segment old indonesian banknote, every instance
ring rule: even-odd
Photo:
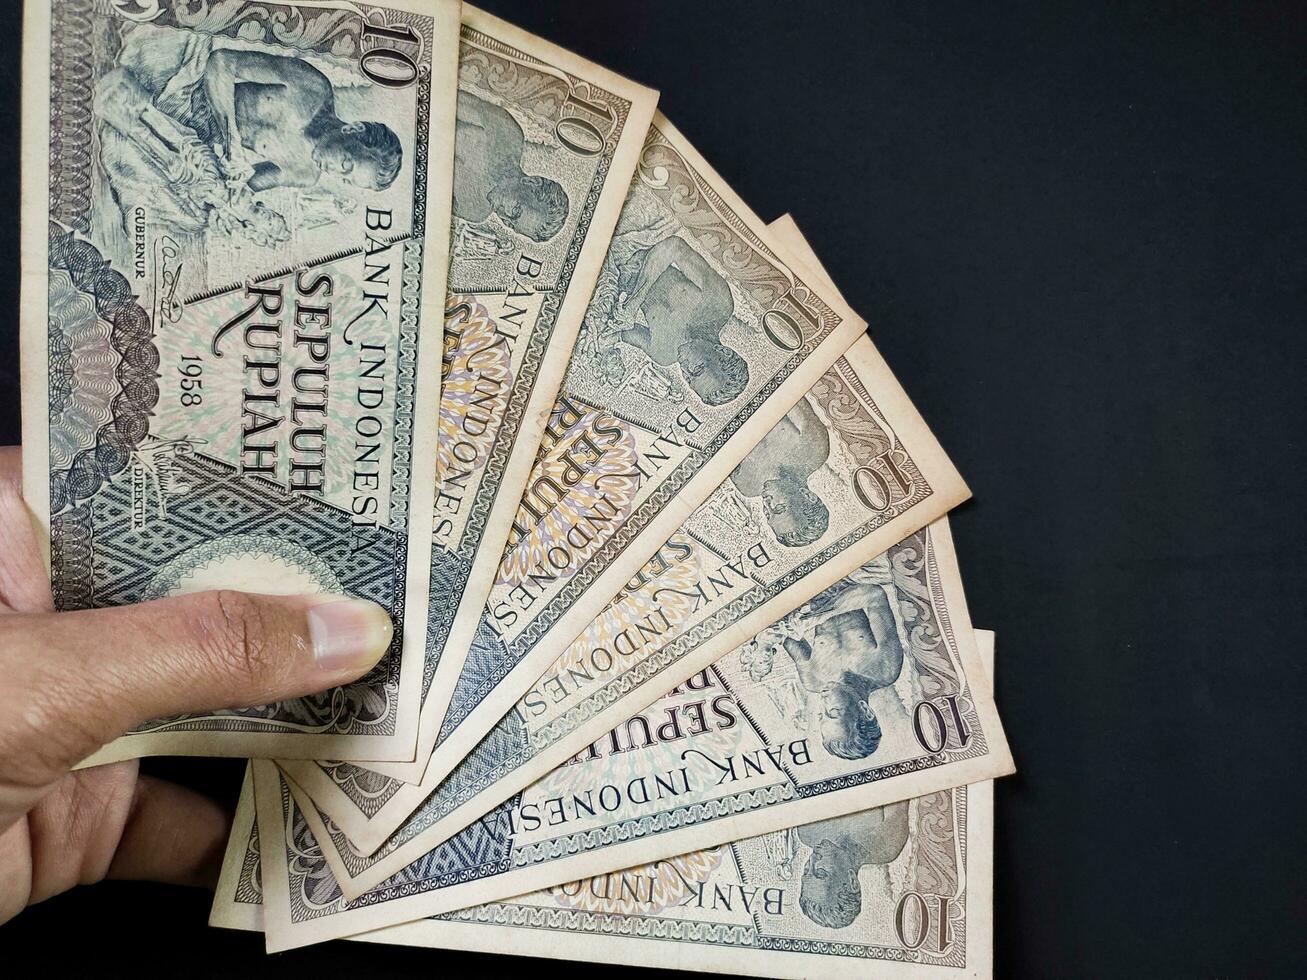
[[[787,977],[827,976],[866,966],[880,977],[986,977],[992,973],[993,784],[983,782],[702,850],[508,899],[351,937],[364,941],[633,965],[656,963],[668,968]],[[209,923],[219,927],[263,930],[259,843],[250,777],[246,777]],[[993,633],[975,630],[977,646],[992,678]]]
[[[282,783],[271,763],[256,763],[256,796],[265,844],[263,874],[270,948],[281,948],[424,917],[851,812],[994,777],[1012,769],[987,682],[977,660],[946,525],[940,521],[835,582],[740,648],[681,683],[659,701],[602,734],[565,764],[377,886],[348,899],[339,890],[354,868],[345,843],[300,792]]]
[[[862,330],[862,324],[845,309],[834,309],[764,242],[750,213],[661,116],[651,130],[553,416],[497,578],[493,598],[442,731],[427,783],[433,784],[459,760],[555,655],[563,638],[574,636],[724,475],[732,463]],[[306,773],[299,767],[303,782],[353,784],[351,770]],[[424,721],[439,722],[454,690],[433,691]],[[401,806],[384,807],[368,821],[391,830],[406,813]]]
[[[469,6],[464,6],[459,66],[453,187],[453,239],[446,316],[426,661],[422,680],[423,716],[444,712],[444,703],[432,705],[435,694],[451,685],[463,658],[457,654],[471,642],[584,313],[654,111],[656,94]],[[381,767],[392,777],[420,778],[435,737],[438,719],[422,723],[415,762]],[[326,763],[328,773],[351,768]]]
[[[414,752],[424,656],[442,318],[448,248],[459,9],[452,0],[198,4],[181,0],[65,0],[26,5],[24,33],[23,358],[25,496],[49,535],[52,587],[59,609],[81,609],[226,586],[264,593],[346,593],[378,601],[401,623],[392,652],[361,682],[321,695],[253,709],[157,719],[105,748],[91,762],[158,753],[406,759]]]
[[[482,738],[688,516],[865,328],[831,288],[776,246],[756,219],[670,124],[659,116],[650,130],[604,266],[493,590],[446,715],[434,689],[424,708],[424,724],[440,722],[440,739],[419,788],[352,766],[294,765],[287,770],[364,846],[380,844]],[[801,548],[826,535],[827,525],[816,520],[791,530],[789,543]],[[782,508],[760,483],[748,489],[758,507]],[[797,483],[782,489],[806,499],[814,492]]]
[[[454,773],[420,802],[426,786],[402,786],[396,796],[412,798],[417,809],[381,847],[346,845],[351,872],[343,883],[346,893],[375,885],[556,767],[619,722],[710,663],[962,499],[965,488],[865,338],[841,358],[635,577],[624,591],[530,689]],[[793,480],[795,509],[768,508],[748,492]],[[787,531],[798,522],[821,523],[823,532],[799,539]],[[875,467],[888,456],[903,482]]]
[[[536,463],[524,494],[474,642],[456,684],[441,693],[448,705],[425,782],[431,786],[465,756],[659,548],[738,462],[866,328],[863,321],[772,241],[763,225],[661,113],[649,130]]]
[[[623,592],[549,668],[448,779],[436,786],[400,784],[387,803],[414,811],[390,838],[367,837],[350,847],[362,854],[377,853],[364,874],[375,884],[558,765],[603,732],[898,539],[951,508],[965,495],[965,488],[865,337],[830,369],[628,584]],[[349,799],[362,799],[372,783],[359,781]],[[348,837],[358,830],[333,815],[333,821]]]
[[[422,825],[410,821],[410,825],[395,839],[389,842],[381,855],[371,858],[366,858],[353,851],[348,842],[335,826],[331,828],[332,832],[328,836],[323,826],[319,824],[324,833],[328,856],[332,858],[334,872],[338,875],[346,890],[346,894],[353,892],[357,894],[373,882],[380,881],[378,876],[389,872],[390,868],[382,862],[391,861],[399,861],[401,867],[415,856],[422,856],[424,840],[417,840],[418,833],[416,829]],[[843,548],[851,544],[847,539],[843,545],[826,554],[827,561],[814,563],[818,566],[823,566],[824,575],[821,579],[814,575],[808,589],[791,587],[785,592],[789,601],[780,601],[772,605],[772,612],[761,615],[761,621],[755,629],[760,629],[794,608],[798,604],[807,600],[825,584],[839,578],[839,568],[829,559],[843,559],[845,572],[855,571],[859,562],[865,562],[875,551],[869,551],[860,558],[854,557],[852,562],[848,561],[848,555],[839,555]],[[480,831],[484,831],[493,817],[483,819],[463,834],[448,844],[448,849],[440,848],[434,848],[432,853],[426,853],[425,858],[439,862],[444,860],[453,853],[460,853],[471,844],[475,849],[479,840],[482,844]],[[448,834],[440,824],[439,813],[439,806],[444,806],[447,815],[453,810],[457,808],[457,800],[456,796],[452,807],[450,800],[443,800],[438,793],[423,810],[429,810],[426,823],[427,839],[441,839]],[[616,709],[621,712],[616,717],[599,719],[606,724],[585,738],[576,738],[574,731],[569,743],[565,744],[566,753],[559,762],[576,753],[585,749],[588,741],[603,736],[605,730],[621,723],[622,717],[626,715],[627,711],[621,711],[621,705]],[[1002,767],[1006,766],[1006,753],[1001,738],[1001,733],[997,732],[997,724],[991,713],[988,717],[993,722],[988,727],[996,741],[992,743],[992,750],[988,758],[988,763],[994,767],[993,771],[1002,771]],[[666,691],[669,685],[678,679],[683,679],[690,675],[685,673],[672,674],[666,669],[668,665],[668,660],[658,661],[652,661],[655,670],[646,675],[656,679],[652,682],[656,683],[658,679],[666,679],[662,690]],[[865,423],[865,417],[861,417],[856,413],[848,413],[847,410],[853,402],[834,401],[833,404],[839,404],[845,408],[842,431],[846,436],[854,431],[861,430],[864,434],[868,431],[861,427],[859,419]],[[738,596],[732,596],[720,590],[724,584],[728,584],[730,579],[728,568],[723,565],[716,569],[716,575],[707,577],[716,579],[715,583],[708,583],[708,588],[713,595],[719,598],[726,596],[737,600]],[[587,671],[587,657],[583,655],[575,665],[575,669],[567,670],[566,675],[570,682],[578,682],[583,678],[579,675]],[[870,741],[868,736],[868,741],[859,744],[856,740],[841,747],[839,740],[834,740],[835,750],[855,754],[859,751],[867,750]],[[835,712],[837,724],[847,724],[856,716],[847,707],[842,716],[834,709],[826,713]],[[516,737],[520,741],[520,733],[507,732],[507,740],[500,740],[496,751],[502,751],[505,746],[512,746],[512,738]],[[631,629],[631,634],[638,635],[649,634],[654,631],[655,622],[650,621],[643,622],[644,630]],[[823,690],[828,685],[824,685],[819,677],[811,677],[804,690],[814,689]],[[712,525],[708,523],[697,533],[691,533],[691,538],[696,538],[700,541],[711,540],[711,536],[703,533],[707,529],[711,529]],[[634,711],[648,703],[653,698],[644,698],[635,701],[629,711]],[[693,639],[689,645],[681,644],[680,653],[694,653],[703,651],[695,651]],[[680,584],[680,591],[685,592],[685,583],[676,583],[676,581],[664,581],[663,588],[669,585],[675,590]],[[983,712],[993,711],[986,698],[981,698],[979,710]],[[617,631],[609,625],[608,635],[619,635],[622,629],[621,622],[617,622]],[[853,547],[867,546],[867,542],[863,541],[859,542],[859,537],[856,533],[852,540]],[[708,639],[708,643],[703,643],[704,638],[703,631],[699,631],[699,645],[710,648],[712,640]],[[869,387],[875,388],[879,391],[886,391],[884,384],[884,379],[881,379],[881,387],[868,383]],[[399,878],[414,874],[414,868],[406,868]],[[588,668],[593,680],[593,668],[596,668],[591,656]],[[682,571],[686,568],[686,562],[671,563]],[[720,514],[719,508],[706,507],[700,509]],[[961,586],[954,590],[957,595],[958,604],[961,604]],[[440,900],[447,900],[451,898],[450,891],[440,896]],[[307,817],[314,818],[317,814],[315,809],[310,809]],[[490,808],[489,804],[476,809],[482,813]],[[838,499],[832,494],[826,494],[824,499],[834,500]],[[545,791],[539,785],[527,792]],[[520,797],[515,801],[510,801],[510,808],[519,804]],[[384,916],[384,912],[379,913],[372,909],[372,918],[380,915]],[[492,793],[489,800],[502,800],[507,797],[495,797]],[[830,373],[834,376],[833,380],[839,376],[838,365],[835,371]],[[984,771],[984,760],[978,763],[979,771]],[[651,581],[660,578],[655,572],[651,572]],[[594,647],[579,649],[584,655]],[[678,644],[667,644],[674,653]],[[485,800],[486,792],[482,791],[476,795]],[[528,872],[519,877],[518,882],[524,877],[528,878],[532,873]],[[962,676],[972,676],[966,670],[961,669]],[[772,543],[771,550],[779,554],[779,550]],[[962,763],[962,759],[954,759],[950,764]],[[435,882],[434,889],[442,889],[442,885]],[[405,895],[412,894],[412,889],[405,889]],[[838,693],[840,686],[835,684],[834,693]],[[677,665],[673,660],[672,667],[680,666],[684,669],[684,664]],[[965,781],[965,777],[958,776],[956,781]],[[853,522],[845,518],[843,523],[847,525]],[[919,711],[931,711],[931,708],[919,708]],[[949,548],[945,547],[945,554],[952,554]],[[731,645],[736,645],[740,640],[731,640]],[[727,607],[734,605],[739,606],[738,602],[731,602]],[[490,885],[485,891],[493,890],[494,885]],[[750,605],[745,601],[744,608],[749,609]],[[710,660],[716,658],[716,653],[712,653]],[[863,365],[863,371],[868,370],[868,365]],[[384,889],[378,890],[377,894],[383,894]],[[719,494],[724,492],[728,487],[723,487]],[[742,546],[737,550],[744,551],[746,547]],[[812,430],[809,426],[808,433],[812,436]],[[698,593],[699,596],[708,597],[703,593]],[[864,527],[863,532],[868,531],[868,527]],[[446,827],[450,820],[447,816]],[[947,562],[944,567],[951,567]],[[403,851],[406,844],[408,851]],[[857,353],[856,348],[851,357]],[[721,626],[720,619],[716,625]],[[848,473],[844,479],[848,481]],[[444,886],[451,882],[445,881]],[[490,757],[492,762],[496,757]],[[469,889],[459,889],[464,892]],[[691,660],[691,667],[695,661]],[[387,896],[386,903],[391,896]],[[540,780],[544,783],[549,780]],[[758,592],[753,592],[756,597]],[[694,604],[699,604],[697,599]],[[732,614],[727,613],[727,618]],[[746,631],[745,636],[750,635]],[[563,740],[567,741],[566,735]],[[865,398],[865,387],[863,390]],[[843,515],[833,515],[838,517]],[[856,549],[853,554],[857,554]]]
[[[433,778],[416,787],[392,783],[356,767],[328,772],[309,764],[287,770],[360,853],[370,854],[384,843],[398,820],[421,807],[390,844],[416,857],[418,832],[432,846],[546,772],[604,729],[592,716],[603,708],[610,725],[648,703],[681,678],[738,643],[727,635],[669,642],[685,627],[687,587],[706,589],[703,599],[693,598],[695,620],[720,630],[734,616],[753,614],[752,603],[731,605],[744,578],[754,577],[753,600],[768,598],[765,588],[799,567],[790,582],[826,565],[812,556],[829,558],[855,543],[869,558],[909,529],[902,514],[912,511],[922,523],[953,505],[949,493],[962,487],[869,342],[864,337],[845,361],[806,396],[756,451],[758,460],[772,458],[773,465],[742,464],[690,525],[699,547],[718,539],[716,564],[701,571],[699,553],[675,538],[551,668],[448,781],[433,790]],[[609,682],[595,693],[578,684],[574,662],[592,660],[596,650],[617,653],[598,679]],[[838,296],[792,223],[772,226],[830,293]],[[867,413],[842,427],[847,438],[832,441],[824,419],[839,420],[851,406],[849,382],[861,387]],[[746,561],[736,588],[724,588],[733,574],[730,560],[755,546],[781,559],[757,569]],[[897,465],[900,459],[930,460],[937,457],[939,477],[929,473],[925,486]],[[833,531],[841,521],[862,525],[851,537]],[[386,857],[387,864],[369,873],[399,869],[401,858]],[[790,499],[816,502],[805,511],[787,506]],[[766,488],[768,465],[784,478]],[[891,534],[883,524],[897,515],[901,532]],[[787,594],[800,602],[802,585],[791,584]],[[772,600],[775,616],[792,609]],[[656,652],[663,660],[650,667],[644,659]],[[644,673],[620,677],[629,666]],[[836,501],[833,520],[826,500]],[[300,777],[305,769],[313,780],[306,784]],[[830,490],[843,484],[843,496]],[[932,498],[929,485],[942,493]]]

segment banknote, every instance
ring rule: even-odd
[[[846,575],[734,652],[682,682],[661,700],[603,734],[566,763],[375,886],[366,885],[367,864],[298,789],[279,780],[275,766],[258,761],[255,770],[270,948],[283,948],[403,922],[796,825],[995,777],[1012,769],[987,682],[978,666],[946,524],[941,520]]]
[[[430,561],[442,317],[448,250],[459,8],[453,0],[265,3],[174,0],[63,0],[26,4],[24,32],[23,378],[25,496],[47,533],[53,594],[61,610],[104,606],[223,586],[268,593],[343,592],[378,601],[402,624],[390,654],[361,682],[322,695],[258,708],[154,720],[97,753],[92,762],[157,753],[411,759],[417,731]]]
[[[659,113],[651,126],[541,447],[489,597],[478,635],[456,684],[440,694],[449,705],[424,782],[433,786],[461,760],[654,554],[696,507],[865,329],[865,323],[772,241],[762,224],[672,125]]]
[[[787,416],[688,523],[632,581],[624,595],[599,617],[446,781],[433,790],[431,779],[418,786],[388,784],[355,769],[356,782],[300,782],[300,767],[288,772],[363,855],[387,845],[370,877],[392,871],[550,770],[587,742],[750,635],[724,633],[739,616],[752,616],[755,630],[765,624],[753,607],[763,599],[774,619],[828,581],[831,560],[858,563],[950,507],[962,486],[866,337]],[[593,693],[574,683],[571,697],[552,678],[570,678],[610,642],[618,657],[599,677],[602,686]],[[838,296],[793,224],[776,227],[830,293]],[[387,809],[410,818],[388,842],[393,821],[384,821]],[[899,460],[915,460],[926,468],[909,479]],[[769,557],[760,568],[746,558],[753,551]],[[751,587],[744,602],[735,601],[746,577]],[[367,806],[374,815],[369,821],[356,818]],[[688,598],[692,589],[705,590],[702,600]],[[777,586],[785,599],[768,594]],[[781,478],[766,485],[772,471]]]
[[[631,965],[780,977],[828,976],[862,965],[885,977],[984,977],[992,974],[993,785],[983,782],[694,852],[624,871],[594,876],[505,901],[486,904],[351,937],[362,941]],[[259,847],[251,780],[246,776],[210,918],[211,925],[261,931],[263,927]],[[976,644],[992,678],[993,633],[975,629]]]
[[[362,848],[375,849],[491,730],[548,667],[641,569],[695,508],[865,329],[835,290],[781,247],[669,122],[659,115],[651,127],[536,465],[477,636],[472,643],[426,774],[417,788],[379,777],[365,768],[293,766],[288,771]],[[433,692],[423,721],[437,717]],[[752,496],[767,506],[785,506],[766,500],[760,486]]]
[[[422,717],[415,762],[381,767],[391,778],[420,778],[446,705],[434,693],[448,688],[462,660],[444,653],[465,649],[472,640],[576,335],[653,114],[656,94],[469,6],[464,6],[454,147],[452,250],[446,316],[430,590]],[[353,766],[327,763],[324,773],[350,773]]]
[[[412,798],[417,810],[378,848],[350,843],[346,894],[376,884],[550,771],[608,730],[664,693],[962,499],[965,489],[865,337],[818,382],[626,587],[625,591],[552,666],[452,775],[421,801],[425,786],[403,785],[395,796]],[[766,506],[790,493],[795,507]],[[904,482],[895,484],[890,469],[876,469],[888,459]]]

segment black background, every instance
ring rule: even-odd
[[[998,631],[998,698],[1020,773],[998,785],[995,962],[999,976],[1248,976],[1300,974],[1306,862],[1299,836],[1307,797],[1294,759],[1307,739],[1304,709],[1303,353],[1307,144],[1304,8],[1299,4],[710,2],[706,0],[484,0],[486,8],[662,91],[662,109],[765,220],[790,210],[975,492],[953,521],[974,623]],[[532,966],[473,955],[337,943],[265,959],[258,937],[206,929],[207,895],[121,883],[88,888],[33,908],[0,930],[0,949],[39,955],[45,968],[129,975],[161,968],[193,975],[423,976]],[[0,35],[0,213],[17,216],[20,38],[15,17]],[[7,441],[18,442],[16,220],[4,240],[0,413]],[[239,763],[159,760],[150,767],[233,797]]]

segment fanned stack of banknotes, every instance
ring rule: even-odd
[[[969,492],[792,221],[762,222],[656,107],[656,93],[456,0],[245,2],[241,0],[28,0],[25,17],[24,340],[27,497],[49,529],[52,584],[59,607],[72,610],[216,588],[360,595],[389,609],[398,628],[390,652],[363,681],[304,700],[156,720],[107,747],[86,764],[150,755],[246,756],[251,761],[211,920],[265,933],[270,951],[334,938],[767,975],[973,976],[991,971],[993,778],[1013,771],[989,679],[993,637],[971,627],[946,516]]]

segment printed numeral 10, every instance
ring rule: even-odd
[[[418,75],[418,68],[414,58],[398,48],[377,45],[363,52],[359,60],[359,67],[367,77],[378,84],[396,88],[406,87],[414,82]],[[364,37],[371,40],[408,43],[420,47],[419,37],[407,24],[391,25],[379,25],[365,19],[362,32]]]
[[[955,696],[950,695],[933,701],[922,701],[917,704],[913,713],[913,730],[920,745],[929,753],[939,753],[948,744],[950,733],[954,734],[959,747],[964,749],[971,739],[971,733],[963,718]],[[940,704],[944,705],[947,712],[941,709]]]
[[[895,929],[900,941],[907,949],[916,950],[923,946],[930,934],[932,916],[930,906],[926,898],[915,892],[908,892],[899,900],[895,915]],[[933,896],[935,904],[935,915],[937,930],[937,952],[943,954],[952,944],[949,919],[950,898],[943,896]],[[914,935],[909,936],[909,905],[915,913],[915,924]]]

